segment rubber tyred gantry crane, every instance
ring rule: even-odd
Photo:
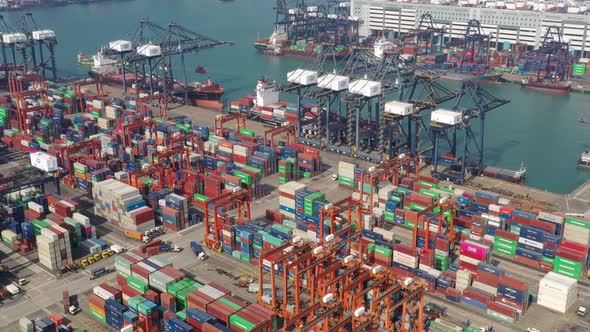
[[[205,232],[206,232],[204,244],[209,248],[220,251],[221,249],[221,243],[220,232],[223,227],[218,211],[218,207],[225,207],[229,210],[234,207],[234,202],[237,207],[237,218],[236,222],[239,224],[245,220],[249,220],[251,215],[250,204],[250,192],[244,188],[238,191],[227,192],[202,204],[204,205]]]
[[[215,123],[215,135],[219,136],[223,136],[224,126],[223,128],[224,123],[234,120],[236,120],[236,132],[239,133],[241,129],[246,129],[246,115],[242,114],[235,113],[235,114],[224,115],[222,114],[216,116]]]
[[[361,179],[359,188],[364,188],[364,184],[366,183],[370,186],[368,195],[369,197],[368,203],[369,202],[371,210],[374,206],[374,192],[377,185],[378,181],[387,181],[396,185],[401,174],[411,175],[412,174],[417,177],[419,173],[419,165],[420,157],[412,157],[409,155],[401,154],[398,158],[390,160],[380,165],[368,168],[361,176]],[[361,201],[363,193],[364,189],[360,189],[361,193]]]
[[[83,150],[89,150],[89,154],[96,160],[103,161],[102,152],[102,145],[100,139],[92,139],[80,142],[65,146],[60,147],[56,148],[58,149],[57,157],[62,167],[70,173],[64,178],[64,183],[69,186],[73,187],[75,183],[73,164],[72,155]]]
[[[418,222],[415,223],[413,231],[413,247],[417,248],[418,227],[422,219],[425,232],[425,243],[428,245],[430,238],[430,224],[434,217],[438,219],[437,229],[436,233],[441,234],[445,233],[442,227],[444,220],[444,216],[445,212],[449,212],[447,233],[448,231],[449,243],[454,243],[455,234],[454,229],[454,224],[456,211],[456,207],[453,201],[449,199],[441,198],[443,199],[438,200],[433,204],[422,211],[418,212]],[[437,209],[438,207],[438,211],[434,215],[427,217],[427,214]]]
[[[158,140],[157,133],[157,127],[158,123],[154,120],[150,119],[145,120],[125,125],[122,128],[123,134],[122,132],[122,137],[123,143],[125,147],[132,147],[132,135],[133,131],[141,128],[148,129],[155,133],[156,137],[155,136],[156,141]]]
[[[271,147],[275,147],[274,137],[281,134],[285,134],[285,139],[286,137],[287,144],[292,143],[296,143],[297,133],[297,127],[292,124],[284,124],[284,125],[264,132],[264,145]]]
[[[74,91],[79,105],[79,109],[81,112],[84,111],[84,105],[83,101],[84,99],[84,95],[82,92],[82,87],[87,86],[94,85],[96,89],[98,98],[105,96],[102,82],[99,80],[95,80],[89,79],[87,80],[74,83]]]

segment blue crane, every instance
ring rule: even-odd
[[[469,166],[473,175],[480,175],[484,167],[484,133],[486,113],[509,103],[509,101],[497,98],[480,87],[479,83],[464,81],[454,101],[454,105],[451,111],[445,111],[437,110],[432,113],[432,120],[429,131],[434,143],[433,165],[434,169],[432,173],[433,177],[448,180],[458,184],[464,183],[467,169]],[[480,119],[479,134],[475,133],[473,129],[473,121],[476,117]],[[458,146],[458,135],[462,132],[463,146]],[[442,152],[445,147],[445,142],[450,151]],[[446,169],[442,169],[442,163],[449,165]]]

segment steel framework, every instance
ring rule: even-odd
[[[438,45],[438,52],[442,51],[443,43],[446,30],[437,26],[431,14],[429,12],[421,15],[414,29],[407,33],[402,34],[399,38],[402,42],[408,39],[413,39],[413,41],[418,47],[414,48],[414,56],[411,62],[415,63],[417,55],[427,54],[437,43]],[[421,49],[423,42],[426,43],[425,52],[417,52]]]
[[[455,125],[448,125],[431,121],[430,130],[434,143],[433,166],[434,164],[433,177],[441,179],[446,179],[455,183],[462,184],[465,180],[467,167],[471,167],[472,174],[480,175],[483,170],[484,154],[484,134],[486,113],[509,103],[509,101],[497,98],[485,90],[477,83],[468,81],[463,83],[454,101],[453,110],[461,114],[461,122]],[[480,118],[479,135],[475,134],[471,121],[476,118]],[[457,144],[458,133],[463,130],[463,145],[461,151]],[[449,144],[450,152],[442,154],[443,141]],[[444,170],[440,170],[441,162],[447,162],[451,166]],[[471,160],[471,153],[475,153],[475,160]]]
[[[485,48],[486,54],[489,54],[489,46],[490,40],[489,36],[484,34],[479,20],[473,19],[468,22],[463,38],[453,40],[446,44],[447,47],[460,46],[463,48],[463,53],[460,58],[461,59],[460,64],[475,62],[477,55],[482,51],[482,47]]]
[[[220,233],[223,227],[223,214],[225,213],[219,211],[219,207],[226,207],[227,212],[235,207],[237,210],[237,223],[241,224],[246,220],[250,220],[251,213],[250,206],[250,192],[244,188],[238,191],[227,192],[202,204],[204,209],[205,229],[205,237],[204,244],[208,247],[214,250],[220,251],[222,250]],[[229,222],[229,218],[226,218],[225,222]]]
[[[138,91],[142,89],[149,94],[162,93],[166,102],[173,96],[183,97],[186,104],[188,97],[188,92],[191,88],[188,83],[185,62],[185,54],[194,53],[206,49],[234,44],[226,41],[218,41],[195,32],[174,22],[170,22],[166,27],[158,25],[145,18],[140,21],[138,26],[122,38],[132,43],[131,50],[121,52],[109,47],[102,48],[102,55],[115,62],[121,67],[124,91],[127,91],[127,72],[126,65],[133,65],[131,80],[138,86]],[[136,52],[137,48],[147,45],[154,45],[160,48],[160,54],[148,56]],[[182,80],[175,80],[174,70],[182,76]],[[176,69],[175,61],[178,56],[180,60],[180,67]]]
[[[236,133],[239,133],[241,129],[246,129],[246,114],[235,113],[233,114],[220,114],[216,116],[214,126],[215,131],[215,135],[220,136],[224,136],[224,123],[231,121],[236,120]]]
[[[103,160],[102,151],[102,145],[99,139],[94,138],[89,140],[76,143],[67,146],[59,147],[57,155],[58,160],[63,168],[68,171],[68,175],[64,179],[64,183],[70,187],[74,187],[75,183],[73,161],[73,156],[74,154],[84,150],[88,150],[93,159],[101,161]]]
[[[567,80],[569,76],[569,67],[571,60],[571,55],[569,51],[569,42],[564,41],[561,29],[560,27],[551,26],[547,28],[540,46],[535,52],[536,54],[547,57],[546,58],[545,76],[541,77],[541,69],[538,70],[537,75],[537,80],[540,81],[546,80],[553,81]],[[555,58],[555,69],[551,69],[552,59],[553,55]]]
[[[48,173],[38,169],[32,167],[21,170],[16,174],[6,177],[0,179],[0,196],[3,197],[13,192],[32,187],[41,186],[43,193],[44,191],[44,185],[48,183],[54,183],[56,187],[58,195],[60,195],[60,179],[61,179],[68,174],[61,169],[56,172]]]

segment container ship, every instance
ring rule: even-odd
[[[199,106],[219,110],[223,109],[224,105],[220,100],[224,92],[224,88],[210,80],[202,82],[189,82],[186,88],[188,91],[187,95],[188,99],[188,104],[192,106]],[[116,61],[103,56],[100,51],[94,57],[92,69],[88,73],[90,77],[97,79],[108,85],[122,87],[123,85],[123,74]],[[125,83],[133,89],[138,89],[138,83],[145,80],[141,76],[131,72],[125,72]],[[185,88],[179,83],[175,82],[173,88],[172,95],[178,98],[184,98]]]
[[[533,90],[546,92],[564,94],[568,94],[571,90],[571,82],[567,81],[546,81],[538,79],[532,78],[526,78],[522,80],[521,85],[522,87]]]
[[[303,41],[292,42],[288,40],[286,35],[276,31],[269,38],[259,39],[255,41],[254,46],[257,49],[263,54],[277,56],[288,56],[306,59],[315,59],[319,53],[321,53],[326,44],[313,42]],[[349,54],[350,48],[343,46],[336,46],[334,49],[336,53],[335,58],[341,58]]]
[[[483,176],[503,180],[509,182],[520,184],[524,183],[527,170],[522,163],[520,169],[516,171],[501,168],[493,167],[486,167],[483,171]]]
[[[590,169],[590,151],[584,151],[580,156],[580,157],[577,162],[578,167],[583,168]]]

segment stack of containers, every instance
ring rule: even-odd
[[[471,287],[473,274],[470,272],[466,270],[458,270],[456,274],[456,284],[455,288],[461,291],[469,287]]]
[[[43,318],[35,319],[34,324],[35,328],[35,332],[51,332],[56,331],[57,326],[55,322],[53,321],[48,317],[41,317]]]
[[[188,221],[188,202],[186,198],[175,194],[171,194],[166,197],[165,202],[165,206],[163,206],[161,210],[163,225],[167,228],[176,231],[186,228]]]
[[[468,240],[460,243],[459,267],[475,273],[477,272],[477,267],[480,262],[489,262],[491,255],[491,249],[489,245]]]
[[[219,299],[224,296],[230,294],[230,291],[224,288],[214,284],[208,284],[191,293],[187,297],[187,308],[196,308],[207,312],[207,305],[214,301]]]
[[[172,317],[164,321],[164,332],[194,332],[195,330],[192,326],[184,322],[178,318],[176,317]]]
[[[252,331],[257,328],[262,329],[266,327],[268,329],[272,328],[272,317],[268,310],[264,307],[258,304],[252,304],[230,316],[229,323],[229,327],[236,331]]]
[[[528,265],[537,267],[543,255],[543,252],[546,232],[538,228],[522,224],[520,227],[518,242],[518,246],[515,252],[515,260],[524,263]]]
[[[207,305],[207,312],[227,326],[229,323],[229,317],[248,305],[244,302],[239,300],[229,295],[226,295]]]
[[[568,309],[578,299],[578,293],[577,280],[552,272],[548,272],[540,282],[539,287],[539,291],[537,299],[537,304],[562,313],[566,313]]]
[[[101,297],[93,293],[88,296],[89,312],[90,315],[103,322],[104,323],[106,323],[105,300]]]
[[[498,229],[495,232],[493,244],[493,252],[508,256],[513,257],[515,256],[518,244],[519,235],[509,232]]]
[[[340,185],[350,188],[354,188],[354,182],[356,165],[342,161],[339,161],[338,166],[338,180]]]
[[[294,159],[292,158],[286,158],[288,159],[283,159],[278,161],[278,174],[279,184],[284,184],[294,179],[295,179],[295,174]]]
[[[126,278],[132,275],[131,266],[137,263],[142,259],[138,259],[130,255],[133,255],[132,251],[127,253],[123,253],[119,254],[115,257],[115,267],[118,273]]]
[[[122,329],[124,325],[124,321],[123,314],[127,311],[127,307],[111,298],[105,300],[105,307],[106,321],[108,325],[116,329]]]
[[[205,330],[205,326],[210,322],[214,322],[215,318],[211,315],[204,311],[196,308],[191,308],[186,310],[186,322],[191,326],[199,330]]]
[[[120,227],[136,232],[141,232],[155,227],[155,218],[153,209],[146,206],[146,204],[138,189],[114,179],[108,180],[96,183],[93,187],[93,197],[95,202],[94,209],[95,214],[103,217],[112,223]]]
[[[279,200],[280,210],[282,214],[289,218],[294,219],[296,218],[296,196],[301,193],[306,189],[306,185],[300,183],[298,182],[292,181],[279,186]]]
[[[180,301],[179,298],[183,297],[181,292],[188,287],[192,287],[189,289],[196,289],[194,285],[196,282],[193,280],[185,278],[167,287],[167,292],[175,297],[176,308],[178,312],[179,311],[185,309],[186,305],[186,301]],[[185,299],[187,298],[187,294],[188,293],[184,292]]]
[[[526,282],[509,277],[505,276],[500,276],[498,281],[496,301],[497,302],[505,304],[524,312],[527,308],[529,301],[528,285]]]
[[[588,246],[583,245],[570,241],[562,240],[558,249],[555,251],[554,266],[553,272],[576,279],[579,279],[584,271],[588,260],[588,254],[589,250]]]
[[[504,274],[504,271],[490,264],[480,262],[477,266],[477,271],[473,282],[472,287],[486,292],[495,295],[493,296],[497,295],[497,288],[499,281],[500,277]]]
[[[397,244],[394,248],[393,257],[393,261],[392,265],[394,272],[399,273],[402,275],[406,275],[414,273],[414,271],[418,266],[419,261],[418,257],[418,252],[410,247],[402,246],[404,245]]]
[[[567,217],[565,220],[563,236],[565,240],[581,244],[586,246],[590,245],[590,221],[575,218]]]
[[[71,244],[68,231],[58,225],[43,228],[41,231],[41,235],[37,236],[36,239],[39,255],[39,262],[48,268],[55,271],[62,269],[65,264],[72,264]]]

